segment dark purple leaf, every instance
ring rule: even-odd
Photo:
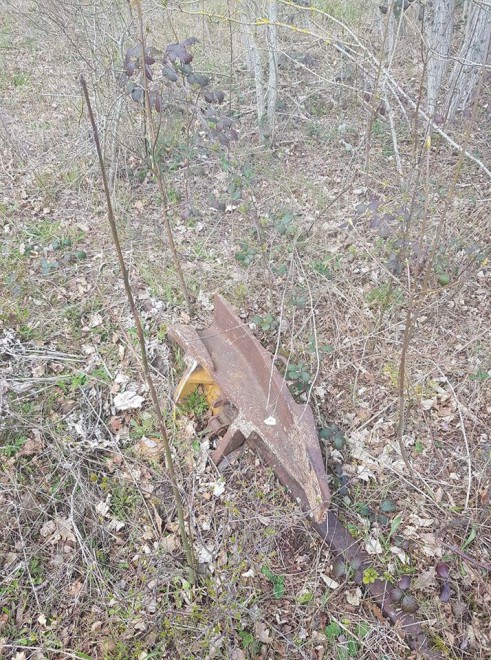
[[[188,37],[182,42],[184,46],[188,47],[196,44],[199,43],[199,39],[198,39],[195,37]]]
[[[187,81],[191,84],[195,84],[201,86],[199,87],[204,87],[208,85],[210,81],[208,77],[203,75],[194,73],[190,73],[187,77]]]
[[[145,64],[144,69],[146,78],[151,81],[153,80],[153,77],[152,72],[150,68],[147,64]]]
[[[207,103],[213,103],[215,100],[215,96],[212,91],[206,90],[203,95],[204,98]]]
[[[220,91],[216,91],[215,94],[215,98],[218,103],[221,104],[223,103],[225,97],[224,92]]]
[[[409,541],[403,537],[397,534],[394,538],[394,544],[398,547],[403,548],[401,549],[408,550],[409,548]]]
[[[440,594],[440,598],[441,602],[446,603],[450,600],[451,592],[450,584],[446,579],[441,586]]]
[[[359,570],[362,564],[362,560],[359,557],[355,555],[351,560],[350,562],[351,568],[354,570]]]
[[[132,99],[137,102],[141,102],[141,101],[143,97],[143,90],[139,87],[134,87],[131,92]]]
[[[381,238],[385,239],[389,237],[392,233],[392,230],[390,226],[383,218],[378,229],[378,233]]]
[[[438,562],[436,565],[435,569],[437,576],[445,580],[448,579],[449,575],[449,565],[443,562]]]
[[[333,566],[332,574],[335,579],[339,578],[347,574],[347,568],[345,564],[342,560],[338,559],[339,560],[336,560]]]
[[[230,132],[230,136],[234,141],[238,141],[239,136],[237,131],[233,128],[231,128]]]
[[[370,221],[370,228],[374,229],[379,227],[381,220],[381,216],[379,215],[374,215]]]
[[[367,210],[368,206],[367,204],[361,203],[355,207],[356,214],[361,215]]]
[[[171,63],[175,63],[177,61],[178,57],[175,48],[178,44],[172,44],[167,47],[167,48],[165,53],[166,57]]]
[[[230,142],[230,138],[222,132],[218,130],[217,134],[217,138],[220,143],[224,146],[229,146]]]
[[[180,60],[182,64],[190,64],[193,59],[193,55],[186,50],[185,46],[181,45],[178,46],[177,53],[178,57]]]
[[[165,53],[165,57],[169,59],[173,64],[179,59],[182,64],[188,64],[193,60],[193,55],[187,51],[184,43],[172,43],[167,46]]]
[[[156,111],[160,114],[162,109],[162,98],[160,94],[156,94],[155,101],[155,107]]]
[[[386,499],[381,501],[380,504],[380,511],[382,511],[385,513],[391,513],[397,509],[397,506],[395,502],[389,498]]]
[[[405,594],[402,599],[401,604],[401,608],[405,613],[413,614],[419,609],[419,605],[414,597],[410,596],[409,594]]]
[[[400,579],[398,583],[398,587],[403,590],[407,590],[410,586],[411,582],[411,580],[410,576],[406,575]]]
[[[134,74],[135,70],[135,63],[131,61],[130,61],[125,65],[125,69],[124,70],[127,76],[130,77]]]
[[[174,69],[170,66],[169,65],[165,65],[162,72],[164,76],[165,77],[172,82],[176,82],[178,80],[178,76]]]
[[[149,65],[153,65],[156,61],[156,60],[154,57],[150,56],[147,55],[145,58],[145,63]]]
[[[390,592],[391,599],[395,602],[399,602],[402,598],[404,594],[402,590],[398,587],[394,587]]]

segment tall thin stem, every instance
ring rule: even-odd
[[[150,153],[152,172],[157,182],[159,192],[162,204],[163,219],[169,245],[172,252],[174,265],[179,279],[182,292],[184,296],[189,315],[193,313],[192,305],[174,240],[168,213],[168,201],[161,168],[156,157],[157,134],[151,108],[148,81],[145,70],[146,44],[141,6],[139,0],[136,4],[138,16],[142,54],[142,64],[144,87],[144,101],[147,127],[150,137]]]
[[[168,434],[159,400],[150,371],[143,329],[138,311],[136,307],[127,269],[122,251],[113,210],[110,191],[100,143],[98,131],[93,112],[85,78],[81,75],[80,82],[87,105],[99,162],[106,198],[110,228],[124,283],[126,293],[137,331],[141,353],[141,357],[145,379],[147,383],[156,415],[164,449],[166,466],[170,479],[176,506],[181,540],[189,569],[190,582],[194,583],[196,576],[196,564],[193,551],[186,528],[183,503],[179,488],[174,466]]]

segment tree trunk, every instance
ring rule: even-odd
[[[256,110],[259,131],[262,139],[265,110],[265,88],[263,68],[260,52],[251,23],[255,18],[253,9],[249,6],[247,13],[242,14],[242,31],[244,43],[246,50],[246,58],[248,70],[254,76],[256,103]]]
[[[426,78],[427,84],[427,113],[431,117],[435,114],[438,103],[438,99],[450,52],[453,28],[454,0],[432,0],[426,5],[423,23],[423,29],[427,52]]]
[[[471,5],[468,13],[465,33],[458,57],[450,76],[449,89],[446,104],[446,118],[453,119],[459,110],[465,112],[469,104],[472,100],[472,96],[477,83],[481,66],[488,61],[490,53],[491,17],[491,5],[475,1]]]
[[[278,71],[277,62],[277,4],[276,0],[271,0],[268,4],[268,18],[269,22],[267,34],[268,54],[269,77],[268,84],[268,94],[267,121],[268,137],[270,142],[274,141],[275,122],[276,116],[277,90],[277,75]]]

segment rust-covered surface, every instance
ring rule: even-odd
[[[177,392],[177,398],[181,399],[188,382],[197,368],[201,367],[211,376],[221,391],[223,398],[237,409],[237,416],[231,423],[226,435],[222,437],[212,457],[216,464],[246,440],[256,438],[263,459],[274,469],[280,480],[300,502],[314,521],[321,522],[325,519],[329,498],[329,489],[312,412],[309,406],[297,404],[290,393],[284,379],[274,366],[271,356],[261,345],[247,326],[238,319],[233,308],[218,294],[215,298],[214,317],[212,325],[206,330],[198,332],[188,326],[175,325],[170,328],[169,335],[184,349],[189,366]]]
[[[214,415],[210,428],[226,430],[211,457],[217,465],[229,454],[245,442],[258,452],[264,461],[273,468],[281,483],[286,486],[310,518],[313,526],[333,554],[355,569],[355,580],[361,584],[364,569],[374,565],[369,556],[342,525],[334,512],[328,509],[330,495],[314,419],[310,406],[296,403],[289,391],[284,379],[275,367],[271,356],[261,345],[249,329],[236,315],[232,307],[220,295],[216,295],[213,322],[207,330],[197,331],[193,327],[176,324],[169,329],[169,336],[183,348],[188,367],[175,393],[176,402],[183,400],[198,383],[202,386]],[[413,616],[403,612],[390,595],[392,587],[388,582],[377,580],[371,584],[363,586],[380,607],[384,615],[392,621],[411,647],[427,658],[441,658],[441,654],[431,650],[420,625]]]

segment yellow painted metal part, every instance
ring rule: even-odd
[[[183,376],[176,390],[176,394],[175,398],[177,404],[183,401],[201,385],[206,400],[209,405],[213,415],[219,414],[220,408],[214,405],[221,397],[221,390],[216,384],[211,375],[207,370],[199,366],[187,370]]]

